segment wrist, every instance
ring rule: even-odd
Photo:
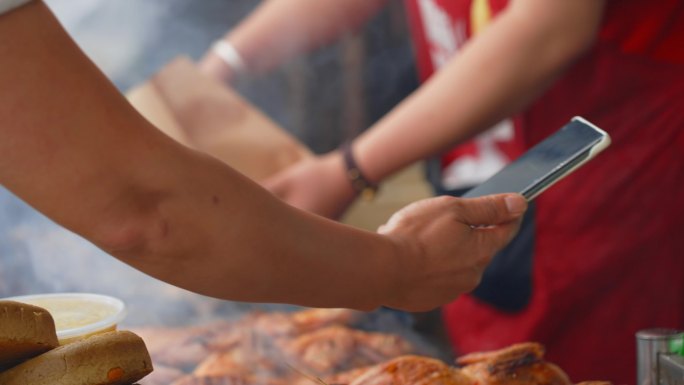
[[[359,194],[353,187],[348,178],[342,152],[338,150],[336,150],[324,155],[320,159],[325,166],[324,171],[328,176],[326,183],[329,196],[335,200],[340,205],[339,209],[342,210],[332,217],[337,218],[342,215],[349,205],[357,198]]]
[[[236,77],[231,70],[221,59],[211,52],[208,52],[198,63],[199,71],[214,79],[224,83],[232,83]]]
[[[400,249],[400,244],[391,237],[379,234],[372,234],[373,243],[366,245],[364,261],[357,276],[361,283],[355,285],[363,287],[363,295],[353,295],[359,301],[354,303],[353,307],[358,310],[371,311],[382,306],[400,308],[402,303],[399,293],[406,281],[403,271],[403,265],[406,260],[402,255],[406,252]]]
[[[398,309],[404,308],[406,304],[406,296],[404,292],[410,285],[411,280],[408,275],[413,271],[409,262],[415,259],[415,255],[413,255],[405,241],[400,237],[384,234],[380,234],[387,246],[387,254],[379,254],[382,266],[381,273],[385,280],[380,283],[379,291],[382,295],[380,300],[382,306]]]
[[[375,196],[379,188],[378,184],[368,178],[355,159],[351,142],[346,142],[340,146],[339,150],[342,160],[347,181],[356,194],[367,200],[372,200]]]
[[[246,72],[246,65],[244,60],[241,55],[233,45],[225,40],[219,39],[213,43],[205,55],[201,60],[199,64],[200,70],[209,75],[217,79],[227,83],[233,82],[237,77]]]

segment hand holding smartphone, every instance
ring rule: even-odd
[[[559,130],[529,150],[489,179],[465,193],[462,198],[472,198],[486,195],[513,192],[520,193],[529,201],[594,157],[610,145],[610,137],[607,133],[581,117],[574,117],[571,121]]]

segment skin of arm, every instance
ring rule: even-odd
[[[463,50],[415,92],[354,141],[353,150],[357,164],[369,180],[378,182],[413,162],[438,154],[474,136],[508,116],[520,111],[552,83],[555,78],[593,43],[603,14],[604,0],[566,0],[549,2],[545,0],[513,0],[506,9],[481,33],[468,42]],[[341,154],[334,152],[293,166],[264,183],[267,187],[295,206],[331,217],[339,216],[355,197],[345,174]]]
[[[217,160],[179,145],[145,121],[76,46],[43,3],[36,1],[0,17],[0,177],[1,184],[41,212],[133,267],[170,283],[206,295],[233,300],[257,302],[283,302],[310,306],[370,309],[383,305],[409,310],[432,309],[475,287],[491,256],[511,239],[527,204],[520,195],[510,194],[469,201],[452,198],[437,198],[416,203],[395,214],[379,234],[357,230],[288,206],[254,183]]]
[[[269,0],[263,2],[258,8],[223,38],[232,44],[245,62],[245,70],[255,74],[264,73],[292,58],[332,42],[345,33],[355,30],[386,5],[387,0]],[[217,56],[209,50],[199,63],[200,68],[207,73],[224,81],[230,81],[234,75],[229,67]]]

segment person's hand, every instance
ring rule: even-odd
[[[223,83],[229,84],[234,81],[235,75],[234,71],[217,55],[209,50],[198,62],[197,66],[202,73]]]
[[[390,301],[383,305],[409,311],[426,311],[451,301],[461,294],[473,290],[480,282],[483,272],[494,254],[508,243],[518,230],[522,216],[527,207],[526,199],[517,194],[503,194],[471,199],[463,199],[445,196],[418,201],[395,213],[386,224],[380,227],[378,232],[392,238],[401,254],[396,266],[388,267],[390,271],[398,268],[396,272],[400,278]]]
[[[345,173],[345,168],[341,154],[336,151],[325,155],[302,160],[261,183],[263,186],[292,206],[330,218],[336,219],[341,216],[357,195],[350,183]]]

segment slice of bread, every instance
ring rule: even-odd
[[[13,366],[25,360],[43,353],[58,346],[58,339],[56,334],[54,320],[48,311],[37,306],[11,301],[0,301],[0,370]]]
[[[153,369],[150,357],[144,342],[140,337],[129,331],[116,331],[92,336],[57,348],[23,363],[0,374],[0,385],[121,385],[132,384],[150,373]]]

